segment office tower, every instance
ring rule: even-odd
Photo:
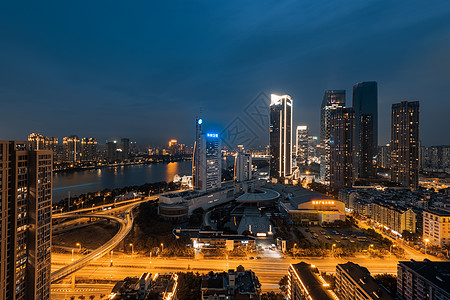
[[[419,102],[417,101],[411,102],[404,101],[392,105],[391,148],[391,180],[400,184],[400,185],[410,187],[414,189],[418,188],[419,154]]]
[[[390,154],[391,156],[390,144],[386,144],[385,146],[380,146],[378,147],[377,164],[378,167],[386,169],[390,169]]]
[[[337,190],[344,187],[351,187],[353,183],[353,150],[355,118],[353,108],[339,107],[331,111],[330,118],[330,152],[331,156],[330,163],[330,185]]]
[[[108,163],[112,163],[116,162],[119,158],[118,157],[118,145],[116,140],[110,140],[106,142],[106,159]]]
[[[291,97],[287,95],[280,96],[273,94],[271,95],[270,114],[270,177],[273,182],[285,182],[292,174],[292,107],[293,103]]]
[[[221,145],[219,135],[216,133],[201,133],[200,138],[199,153],[197,169],[198,168],[198,185],[197,189],[204,191],[209,191],[221,187],[222,169],[222,162]]]
[[[32,146],[26,142],[20,142],[0,141],[0,291],[0,299],[11,300],[37,299],[41,300],[50,299],[50,274],[51,222],[52,188],[52,158],[53,152],[49,150],[31,150]]]
[[[354,143],[355,147],[355,178],[376,178],[376,164],[378,141],[378,102],[377,83],[373,81],[371,82],[361,82],[353,86],[353,107],[355,114],[355,139]]]
[[[124,160],[129,159],[129,155],[130,151],[129,152],[130,146],[130,142],[128,138],[122,138],[121,141],[121,148],[120,146],[121,152],[121,157],[118,159]]]
[[[321,162],[320,161],[320,141],[317,136],[308,136],[308,163],[314,162],[315,163]]]
[[[321,106],[321,117],[320,148],[320,177],[323,182],[328,183],[330,180],[330,161],[331,157],[330,148],[330,119],[331,111],[339,107],[345,107],[345,90],[326,90],[324,94],[323,100]]]
[[[340,300],[354,300],[358,299],[373,300],[394,300],[383,286],[380,286],[370,274],[367,268],[361,266],[352,262],[348,262],[344,264],[338,264],[336,268],[335,285],[336,286],[335,290]]]
[[[195,138],[193,156],[192,170],[193,184],[194,189],[200,189],[200,178],[199,174],[200,170],[200,166],[199,166],[201,154],[200,139],[202,132],[202,128],[203,120],[200,118],[196,118],[196,127]]]
[[[97,140],[94,138],[82,138],[81,141],[81,160],[84,161],[96,161],[97,159]]]
[[[234,180],[238,182],[249,180],[252,178],[252,158],[251,154],[246,154],[241,152],[237,152],[235,156],[234,175]]]
[[[296,157],[297,165],[301,165],[305,166],[308,165],[308,127],[306,126],[297,126],[296,133]]]
[[[427,259],[423,261],[415,261],[411,259],[411,261],[399,261],[397,269],[397,295],[399,299],[412,300],[446,300],[450,299],[449,279],[450,269],[450,261],[431,261]]]
[[[79,161],[80,153],[80,139],[75,135],[71,135],[71,136],[63,138],[63,161],[66,162],[77,162]]]

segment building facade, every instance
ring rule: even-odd
[[[296,148],[295,146],[296,153],[296,159],[297,165],[301,166],[305,166],[308,165],[308,154],[309,150],[308,145],[308,127],[306,126],[297,126],[296,131]]]
[[[416,222],[417,224],[416,213],[412,209],[390,204],[384,202],[378,201],[380,202],[373,202],[372,207],[372,219],[400,235],[405,231],[412,233],[416,233]]]
[[[252,158],[251,154],[248,154],[239,152],[235,154],[234,176],[234,180],[238,182],[249,180],[252,178]]]
[[[329,183],[330,179],[330,164],[331,160],[330,137],[330,131],[331,129],[330,124],[331,112],[339,107],[345,107],[345,90],[327,90],[324,94],[323,100],[321,105],[320,144],[320,178],[324,183]]]
[[[404,101],[392,105],[391,148],[391,180],[398,183],[403,186],[410,187],[414,189],[418,189],[419,155],[419,148],[420,144],[419,137],[419,101],[410,102]]]
[[[443,246],[450,243],[450,211],[442,209],[438,209],[434,210],[425,210],[423,213],[423,239],[432,245]]]
[[[409,300],[446,300],[450,299],[450,275],[450,262],[446,261],[433,262],[426,259],[421,262],[412,260],[410,261],[400,261],[397,268],[397,295],[400,299]]]
[[[53,150],[32,150],[32,146],[26,142],[16,142],[0,141],[0,270],[0,298],[5,300],[50,299],[51,235],[52,176],[53,160]]]
[[[318,269],[314,266],[301,261],[300,263],[296,264],[291,264],[288,269],[288,279],[287,296],[289,300],[295,300],[316,299],[327,300],[336,299],[336,296],[326,289],[327,284],[325,282],[320,276]]]
[[[80,157],[80,141],[79,137],[75,135],[71,135],[71,136],[63,138],[63,161],[66,162],[72,163],[73,162],[78,162]]]
[[[373,81],[369,82],[361,82],[353,86],[353,107],[355,115],[355,153],[354,157],[355,161],[355,178],[374,178],[376,175],[376,164],[378,141],[378,96],[377,83]]]
[[[353,108],[348,108],[338,107],[331,112],[330,119],[330,152],[331,156],[330,163],[330,185],[337,190],[344,187],[351,187],[353,184],[354,175],[353,156],[354,151],[353,147],[354,137],[354,124],[355,118]]]
[[[270,148],[270,167],[269,174],[272,181],[277,182],[283,182],[292,176],[292,117],[293,101],[289,95],[280,96],[272,94],[271,96],[270,111],[270,132],[269,136],[270,140],[269,142]]]
[[[201,136],[202,132],[203,120],[200,118],[196,118],[195,136],[194,147],[193,155],[192,172],[192,177],[193,185],[194,189],[200,189],[200,169],[199,165],[201,156],[201,150],[200,146],[201,142]]]
[[[94,138],[82,138],[81,141],[81,161],[96,161],[97,159],[97,140]]]
[[[379,146],[378,149],[377,162],[377,166],[380,168],[386,169],[390,169],[390,157],[391,155],[390,144],[388,144],[384,146]]]

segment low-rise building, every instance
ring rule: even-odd
[[[433,245],[442,246],[450,243],[450,211],[443,209],[437,209],[433,210],[425,210],[423,213],[423,237],[425,242]]]
[[[395,205],[379,201],[375,201],[373,205],[372,219],[377,222],[394,232],[400,235],[405,231],[416,233],[416,215],[412,209],[403,206]]]
[[[400,299],[409,300],[446,300],[450,299],[450,261],[431,261],[427,260],[420,262],[412,260],[410,261],[400,261],[398,265],[397,274],[397,294]]]
[[[358,265],[351,262],[344,264],[338,264],[336,268],[335,290],[340,300],[394,300],[383,286],[378,285],[374,278],[370,274],[367,268]]]
[[[142,300],[146,299],[169,300],[175,300],[176,298],[178,282],[178,275],[173,273],[163,274],[157,274],[152,278],[151,273],[145,273],[138,277],[128,277],[116,283],[111,292],[110,299],[119,300],[127,300],[131,299]]]
[[[201,287],[203,300],[214,300],[225,299],[230,300],[259,299],[261,291],[261,286],[258,278],[252,270],[247,270],[241,265],[234,270],[229,270],[228,272],[216,273],[211,273],[203,277]]]

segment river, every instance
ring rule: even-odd
[[[162,163],[139,165],[113,167],[98,169],[92,169],[79,171],[61,172],[55,173],[53,177],[53,202],[56,203],[62,199],[67,198],[70,191],[71,196],[76,196],[84,193],[93,192],[105,189],[111,189],[162,181],[171,182],[175,174],[184,175],[191,175],[191,161],[179,161],[181,162]]]

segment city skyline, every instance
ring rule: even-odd
[[[23,140],[30,132],[39,132],[47,136],[92,136],[102,141],[112,136],[128,136],[143,144],[163,144],[170,137],[185,143],[194,139],[191,128],[186,126],[200,110],[212,120],[213,131],[223,129],[239,112],[241,103],[250,103],[259,92],[291,95],[296,102],[293,125],[307,125],[312,135],[319,135],[320,102],[326,89],[344,89],[350,94],[354,83],[375,80],[379,88],[379,146],[389,142],[391,104],[403,101],[421,101],[421,141],[424,146],[448,144],[449,134],[435,134],[435,128],[450,126],[444,113],[450,109],[445,97],[449,60],[445,56],[450,45],[447,37],[450,27],[447,17],[450,7],[446,2],[432,7],[415,1],[405,5],[380,2],[308,5],[287,2],[275,9],[268,2],[256,6],[239,4],[239,12],[232,3],[211,6],[205,3],[193,5],[168,7],[164,4],[122,7],[111,5],[107,11],[94,4],[87,12],[82,5],[44,4],[24,8],[12,3],[1,12],[3,27],[1,57],[2,64],[0,92],[4,111],[8,112],[0,122],[2,140]],[[288,41],[289,47],[273,46]],[[286,22],[273,22],[282,17]],[[175,25],[168,19],[176,19]]]

